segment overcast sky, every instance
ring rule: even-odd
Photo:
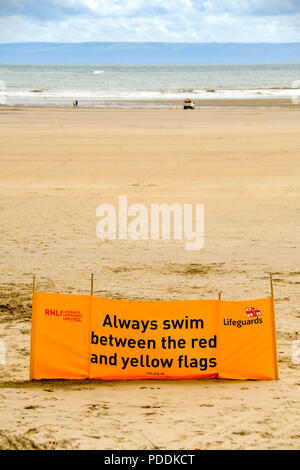
[[[300,0],[42,0],[0,0],[0,43],[13,42],[51,41],[58,42],[113,41],[213,42],[300,42]]]

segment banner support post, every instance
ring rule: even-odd
[[[90,300],[89,319],[89,323],[88,332],[89,336],[88,345],[88,358],[87,373],[87,377],[85,378],[89,379],[90,377],[90,351],[91,353],[90,344],[90,334],[91,328],[92,304],[92,299],[94,291],[94,273],[91,273],[90,283],[91,281],[90,290]]]
[[[32,305],[31,326],[31,331],[30,352],[30,365],[29,380],[32,380],[34,375],[34,357],[35,337],[35,323],[34,308],[35,294],[34,296],[36,289],[36,277],[37,276],[33,275],[32,282]]]
[[[218,294],[217,312],[217,320],[216,337],[218,338],[219,336],[219,331],[220,313],[221,305],[222,291],[219,291]],[[216,354],[217,360],[217,364],[219,364],[219,355],[218,350],[217,348]],[[216,377],[220,379],[219,374],[218,365],[217,367],[217,372]],[[216,340],[218,341],[218,339]]]
[[[270,282],[271,292],[271,296],[274,300],[274,295],[273,280],[272,273],[270,273]]]
[[[94,286],[94,273],[91,273],[91,291],[90,295],[93,296]]]
[[[276,333],[276,328],[275,309],[274,292],[273,281],[273,277],[271,272],[270,274],[270,278],[271,296],[272,303],[273,319],[272,317],[273,323],[273,335],[274,349],[274,353],[275,359],[274,357],[275,365],[275,379],[278,380],[279,378],[278,358],[277,344]]]

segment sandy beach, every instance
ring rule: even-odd
[[[94,109],[0,108],[1,210],[1,280],[0,339],[6,344],[6,364],[0,365],[0,449],[297,449],[300,441],[299,410],[300,367],[292,359],[293,341],[300,339],[299,266],[299,240],[300,108],[292,105],[289,109],[212,109],[188,111],[168,109],[162,110]],[[94,294],[105,297],[154,300],[216,298],[221,289],[225,300],[255,299],[270,295],[269,272],[274,274],[280,381],[164,381],[106,382],[28,381],[29,365],[32,274],[37,275],[37,290],[53,292],[89,294],[91,271],[95,276]],[[129,203],[205,203],[205,245],[201,251],[185,251],[183,241],[122,240],[100,241],[96,236],[96,208],[103,202],[117,204],[118,195],[127,195]]]

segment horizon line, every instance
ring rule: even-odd
[[[6,42],[0,42],[0,45],[21,44],[100,44],[98,43],[105,44],[170,44],[174,45],[179,44],[191,44],[189,45],[198,44],[215,44],[222,45],[226,44],[253,45],[266,44],[270,45],[283,44],[300,44],[300,41],[288,41],[282,42],[278,41],[274,42],[244,42],[230,41],[226,42],[212,41],[200,41],[196,42],[186,41],[188,42],[180,41],[173,42],[165,41],[110,41],[100,40],[98,41],[73,41],[69,42],[53,41],[28,41]]]

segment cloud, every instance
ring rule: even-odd
[[[206,13],[213,13],[217,14],[221,12],[230,13],[236,16],[243,15],[263,16],[284,15],[291,15],[300,11],[300,5],[299,0],[223,0],[204,0],[199,3],[205,8]]]
[[[0,0],[0,42],[22,42],[45,41],[68,42],[99,41],[157,41],[180,42],[300,42],[300,0],[128,0]]]
[[[100,18],[109,17],[115,17],[150,16],[170,14],[175,12],[180,13],[212,14],[219,15],[223,13],[229,13],[235,16],[244,15],[270,16],[275,15],[291,15],[300,11],[300,4],[299,0],[172,0],[63,0],[0,0],[0,16],[22,16],[36,18],[57,19],[67,16],[92,16]]]

